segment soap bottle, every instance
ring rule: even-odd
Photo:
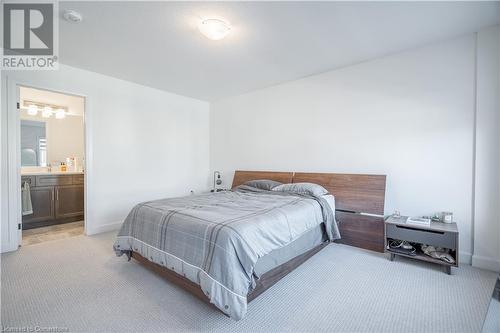
[[[61,164],[60,168],[62,172],[66,172],[67,170],[66,164],[65,162],[61,162]]]

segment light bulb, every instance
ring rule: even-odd
[[[229,24],[221,20],[217,19],[206,19],[201,21],[198,27],[201,33],[208,38],[212,40],[221,40],[229,34],[231,28]]]
[[[51,116],[52,114],[52,108],[49,106],[45,106],[42,112],[42,117],[47,118]]]
[[[38,107],[36,105],[32,104],[28,106],[27,114],[32,116],[36,116],[38,112]]]
[[[57,110],[55,114],[55,118],[57,119],[61,119],[65,118],[66,114],[65,115],[65,110],[61,108]]]

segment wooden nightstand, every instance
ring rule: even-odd
[[[406,217],[397,217],[389,216],[385,222],[385,252],[390,253],[390,261],[394,260],[395,255],[406,257],[438,264],[444,266],[447,273],[451,275],[451,267],[458,267],[459,255],[459,233],[456,223],[451,223],[431,222],[430,226],[424,226],[406,223]],[[450,250],[450,255],[454,258],[455,263],[451,264],[439,259],[433,258],[423,253],[420,248],[419,244],[433,245],[431,246],[446,248]],[[401,240],[413,243],[418,243],[415,255],[400,253],[389,248],[389,242],[392,240]]]

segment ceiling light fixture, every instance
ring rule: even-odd
[[[42,112],[42,117],[47,118],[49,118],[52,114],[52,108],[49,106],[45,106]]]
[[[199,31],[208,38],[212,40],[220,40],[226,37],[229,33],[231,29],[229,23],[219,19],[203,19],[198,26]]]
[[[64,109],[61,108],[57,110],[55,114],[55,118],[58,119],[64,119],[66,115]]]
[[[80,23],[83,19],[82,15],[79,13],[73,10],[65,10],[63,14],[63,16],[68,22],[75,23]]]
[[[36,116],[38,112],[38,107],[36,105],[32,104],[28,106],[27,114],[32,116]]]

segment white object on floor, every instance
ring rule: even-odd
[[[496,289],[492,296],[484,324],[482,329],[482,333],[496,333],[500,332],[500,274],[496,285]]]

